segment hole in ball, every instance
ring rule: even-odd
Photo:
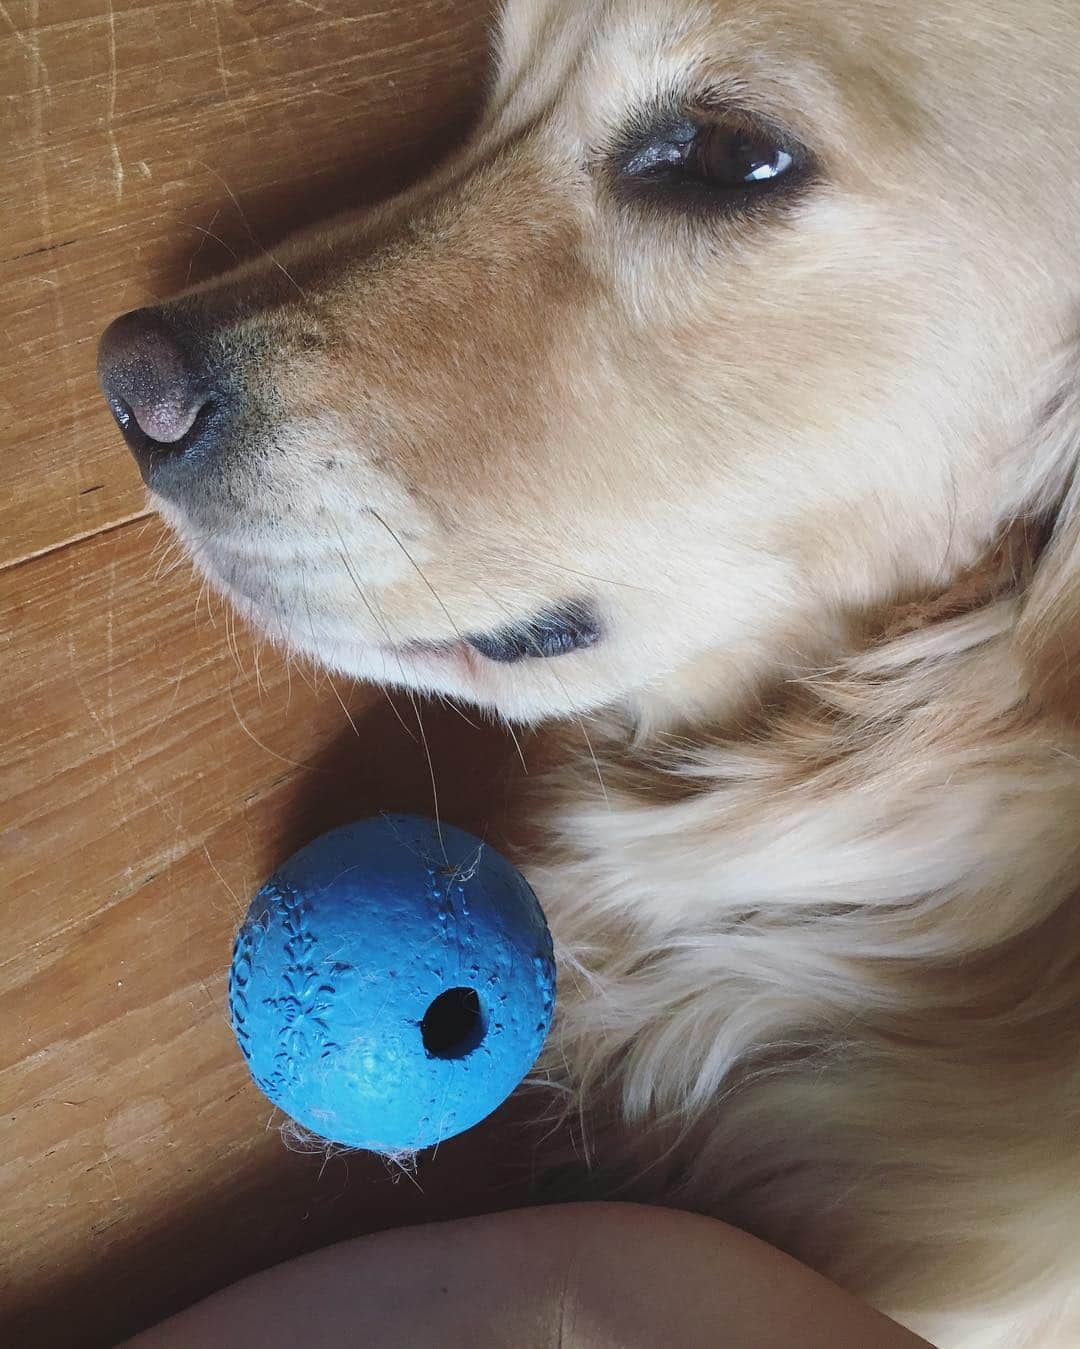
[[[475,990],[467,987],[457,987],[445,991],[430,1004],[421,1023],[421,1033],[425,1048],[430,1055],[444,1059],[461,1058],[476,1049],[483,1038],[485,1030],[482,1017],[479,996]]]

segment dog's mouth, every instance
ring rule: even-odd
[[[504,625],[493,631],[469,634],[451,641],[417,641],[379,647],[386,656],[412,658],[475,661],[476,657],[495,665],[507,666],[533,660],[547,660],[592,648],[598,644],[602,635],[600,622],[593,605],[581,600],[574,600],[543,611],[530,619]]]
[[[548,659],[587,649],[597,645],[601,637],[601,625],[594,606],[589,602],[577,599],[544,611],[528,620],[503,626],[493,632],[471,635],[466,638],[468,645],[489,661],[500,664],[513,664],[530,659]]]
[[[594,607],[586,601],[574,600],[543,611],[530,619],[504,625],[493,631],[469,634],[458,640],[445,642],[413,642],[386,650],[402,655],[436,658],[440,656],[460,656],[467,650],[496,665],[512,665],[531,660],[546,660],[595,647],[601,639],[601,626]]]
[[[256,566],[218,536],[194,551],[197,562],[240,612],[258,627],[282,639],[288,645],[319,647],[321,636],[336,644],[370,652],[390,662],[463,665],[474,671],[484,666],[505,667],[540,661],[545,662],[598,646],[603,637],[603,625],[595,602],[579,596],[543,608],[529,617],[511,620],[488,630],[456,624],[450,614],[445,615],[455,628],[453,636],[411,637],[399,631],[349,572],[357,596],[371,621],[355,626],[345,615],[320,603],[318,594],[309,592],[303,566],[276,557],[272,568],[265,560]],[[364,636],[360,628],[370,629],[373,623],[380,633]]]

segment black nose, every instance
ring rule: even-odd
[[[199,357],[194,343],[171,324],[167,318],[153,309],[138,309],[121,316],[107,328],[100,341],[98,353],[98,375],[105,397],[146,479],[161,462],[194,456],[201,446],[211,413],[219,399],[204,360]]]

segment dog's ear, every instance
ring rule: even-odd
[[[1047,524],[1047,540],[1040,552],[1030,584],[1026,590],[1017,634],[1021,655],[1028,672],[1033,696],[1044,706],[1074,722],[1080,721],[1080,336],[1064,365],[1059,391],[1044,414],[1026,473],[1030,489],[1026,494],[1028,509]]]

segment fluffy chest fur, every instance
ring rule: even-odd
[[[1046,718],[1032,700],[1013,648],[1017,600],[1008,598],[870,647],[828,673],[787,686],[741,731],[631,745],[613,728],[541,791],[551,851],[533,876],[552,914],[563,966],[561,1017],[546,1067],[575,1108],[600,1110],[584,1127],[582,1145],[610,1185],[725,1217],[788,1249],[944,1344],[1073,1344],[1077,1326],[1065,1310],[1076,1276],[1080,1165],[1076,1152],[1080,1023],[1080,737]]]

